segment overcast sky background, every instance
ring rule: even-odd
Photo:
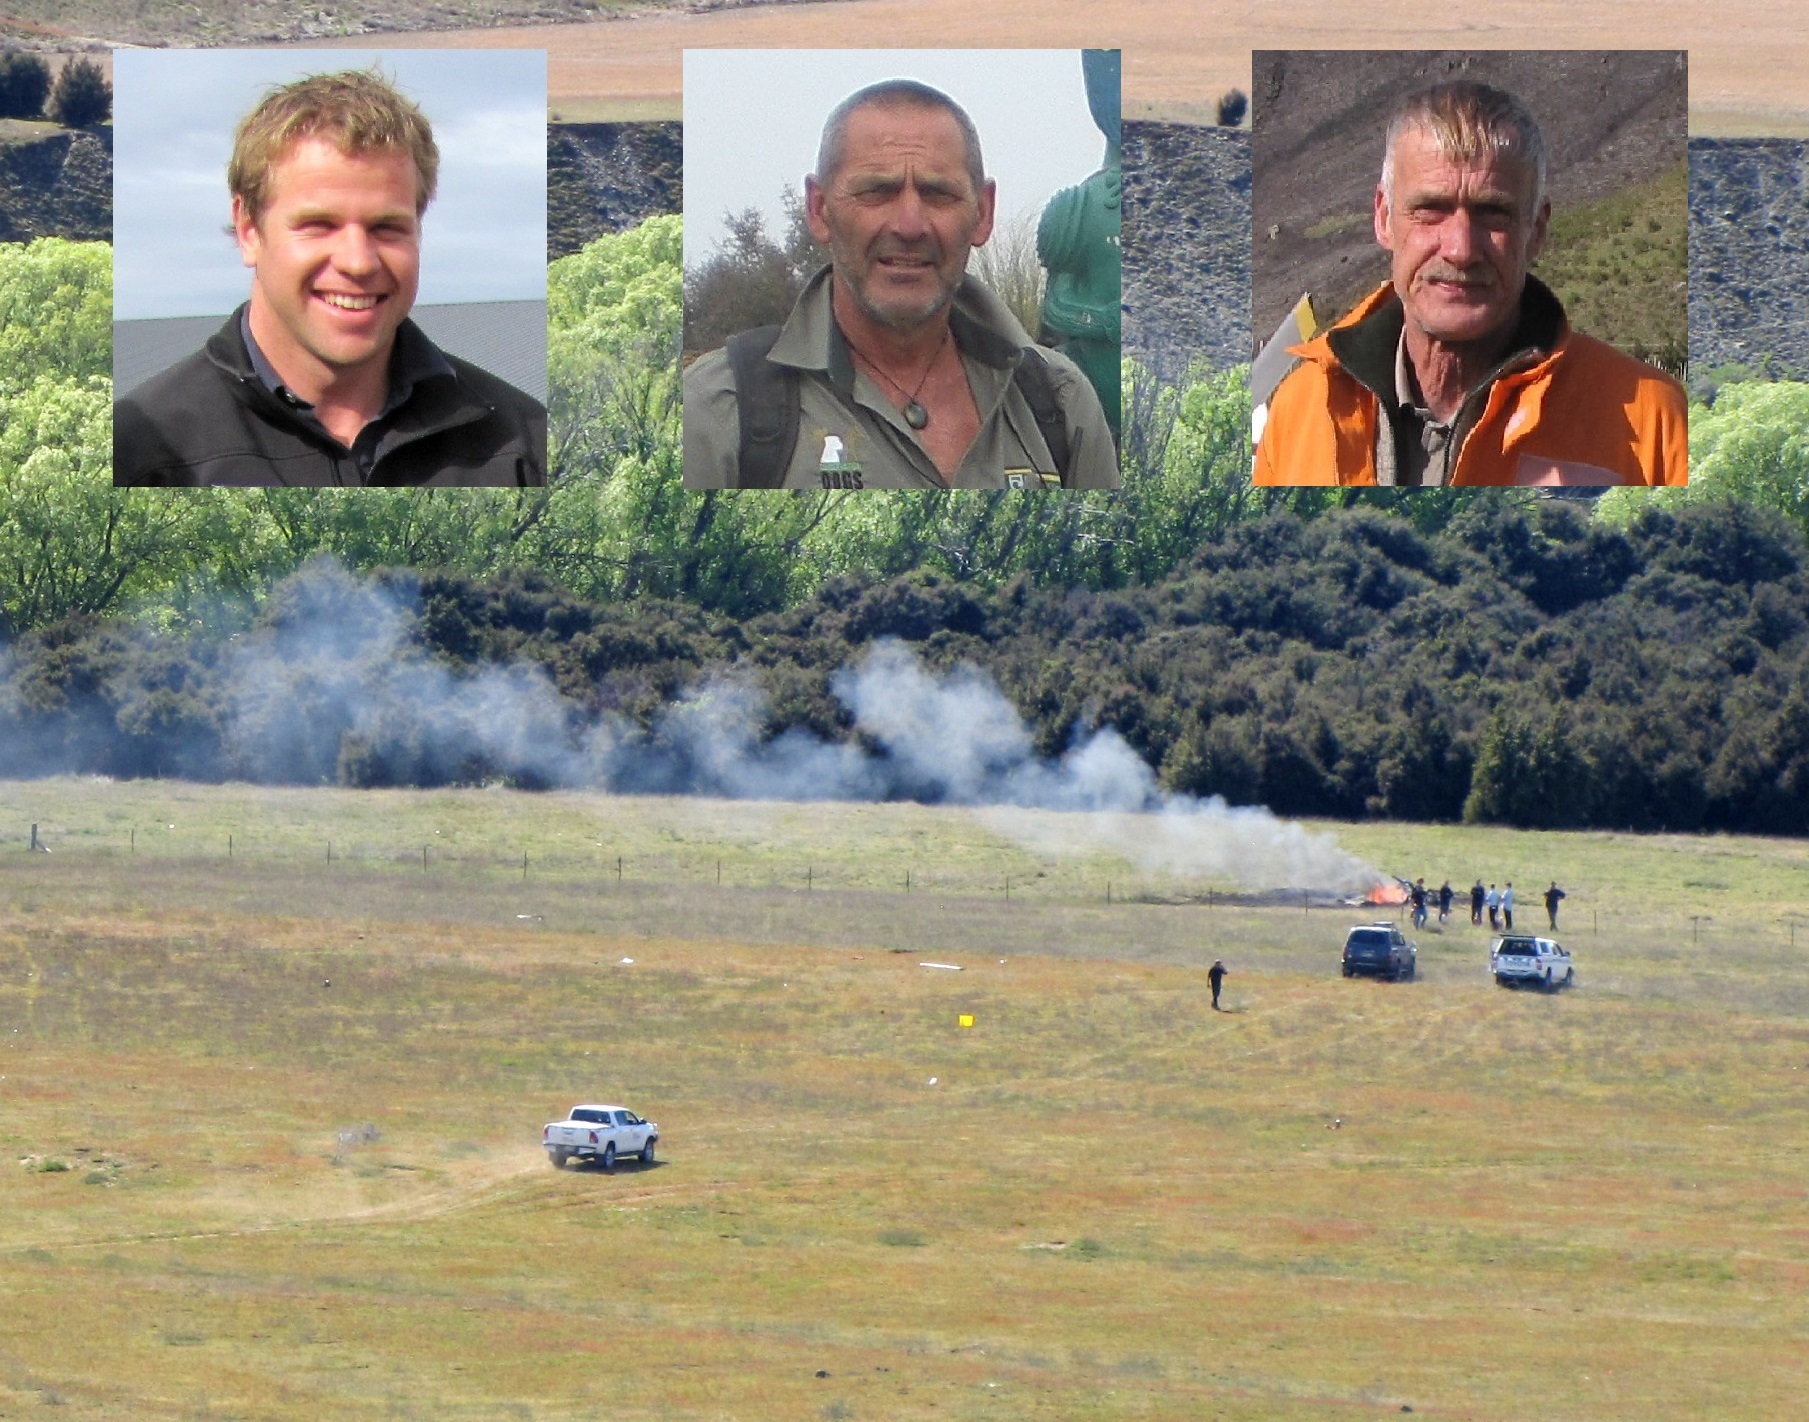
[[[227,314],[248,297],[250,278],[227,231],[231,204],[224,177],[236,125],[267,88],[308,74],[368,67],[375,60],[431,121],[442,158],[438,194],[424,216],[419,304],[544,299],[546,263],[546,64],[543,50],[115,50],[114,314],[116,319]]]
[[[802,196],[804,175],[812,170],[824,120],[839,101],[869,83],[900,76],[940,88],[968,111],[979,134],[988,175],[998,180],[998,220],[1008,222],[1025,212],[1037,215],[1057,190],[1078,184],[1101,166],[1106,141],[1088,114],[1079,51],[1067,50],[686,50],[684,54],[684,258],[687,270],[706,262],[726,234],[724,216],[754,206],[766,216],[768,232],[779,237],[785,231],[782,195],[788,183]]]

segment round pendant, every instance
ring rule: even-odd
[[[925,408],[914,400],[910,400],[906,405],[903,411],[903,416],[907,424],[915,430],[923,430],[929,422],[929,413]]]

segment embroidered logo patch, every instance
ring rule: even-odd
[[[858,461],[846,459],[844,440],[836,434],[825,434],[819,462],[819,479],[824,490],[859,490],[864,488],[863,467]]]

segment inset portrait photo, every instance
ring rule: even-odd
[[[1116,487],[1122,302],[1119,51],[702,51],[685,52],[685,348],[683,484],[690,489],[1043,489]]]
[[[1253,315],[1259,350],[1251,372],[1257,485],[1518,486],[1670,485],[1687,481],[1688,232],[1687,57],[1683,52],[1272,52],[1253,55]]]
[[[546,479],[546,68],[544,51],[169,50],[115,52],[115,484],[160,486],[530,486]]]

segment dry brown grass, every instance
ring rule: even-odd
[[[679,115],[681,55],[685,48],[961,47],[980,48],[1122,46],[1126,113],[1129,117],[1206,121],[1218,96],[1233,87],[1251,91],[1251,49],[1602,49],[1628,46],[1691,51],[1691,132],[1716,136],[1809,134],[1809,28],[1791,7],[1735,0],[1708,11],[1694,0],[1598,0],[1586,5],[1554,6],[1542,0],[1473,0],[1432,10],[1418,0],[1250,6],[1242,0],[1097,0],[1083,7],[1066,0],[1002,0],[980,7],[961,0],[861,0],[857,3],[758,6],[689,14],[660,13],[590,25],[486,30],[410,36],[411,43],[549,48],[551,103],[568,120]]]
[[[69,821],[109,802],[127,817],[179,795],[192,822],[268,792],[56,782],[0,788],[10,822],[25,799],[63,815],[57,855],[0,854],[1,1411],[83,1418],[1317,1418],[1400,1411],[1497,1419],[1776,1418],[1791,1415],[1809,1248],[1800,1226],[1809,1028],[1764,985],[1801,959],[1753,942],[1643,982],[1636,943],[1576,939],[1584,986],[1554,998],[1489,988],[1471,929],[1422,936],[1424,980],[1404,987],[1339,980],[1330,968],[1344,913],[940,897],[926,894],[528,881],[545,918],[523,921],[507,876],[409,874],[375,857],[333,867],[188,851],[137,857],[70,844]],[[553,1173],[536,1146],[539,1123],[575,1100],[623,1098],[662,1121],[661,1165]],[[479,795],[364,800],[401,829],[426,810],[498,837],[578,811],[567,799]],[[1687,842],[1608,840],[1547,842],[1579,876],[1651,872]],[[864,807],[865,834],[917,833],[927,860],[970,844],[971,822],[917,807]],[[357,797],[288,791],[270,800],[297,836],[359,811]],[[613,807],[638,833],[701,836],[696,805],[666,800]],[[1737,841],[1744,875],[1796,871],[1801,845]],[[1205,1010],[1201,964],[1222,953],[1233,964],[1225,1014]],[[893,951],[914,913],[957,974],[921,969],[927,950]],[[1476,838],[1500,863],[1549,837]],[[1458,831],[1389,829],[1426,854]],[[856,820],[817,806],[818,832],[834,843]],[[368,1121],[380,1139],[341,1149],[336,1132]]]

